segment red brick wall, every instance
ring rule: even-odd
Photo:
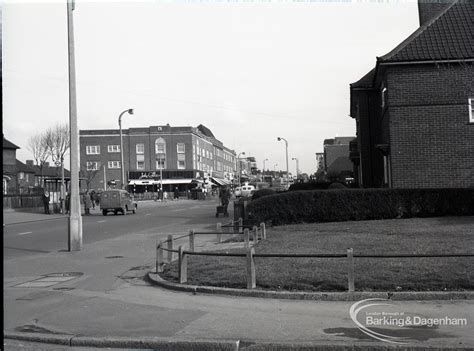
[[[428,66],[417,65],[391,67],[387,70],[388,106],[390,118],[390,144],[392,183],[393,187],[417,188],[422,187],[474,187],[474,124],[469,124],[468,98],[473,97],[474,87],[474,69],[472,65]]]

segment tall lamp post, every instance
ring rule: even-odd
[[[277,140],[279,141],[283,140],[285,142],[286,150],[286,180],[286,185],[287,187],[289,183],[288,162],[288,143],[286,139],[281,137],[278,137]]]
[[[298,158],[293,158],[291,159],[296,161],[296,174],[298,178],[299,175],[299,162]]]
[[[79,133],[77,119],[76,89],[75,72],[74,38],[73,23],[73,13],[74,7],[73,0],[68,0],[67,5],[68,50],[69,111],[70,150],[70,185],[71,189],[70,200],[70,210],[68,230],[68,251],[78,251],[82,249],[82,221],[80,199],[80,180],[79,175],[80,163],[79,154],[80,156]]]
[[[128,114],[133,115],[134,112],[133,109],[128,109],[120,113],[118,120],[120,132],[120,144],[121,164],[121,188],[124,189],[124,185],[125,175],[124,167],[123,148],[122,128],[122,126],[121,122],[122,116],[126,113],[130,113]]]
[[[269,160],[268,159],[264,159],[263,162],[262,178],[262,182],[264,181],[265,169],[265,162]]]
[[[242,185],[241,184],[241,170],[240,159],[240,155],[245,155],[245,152],[240,152],[242,153],[239,153],[237,158],[238,166],[238,186]]]

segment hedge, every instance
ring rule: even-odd
[[[252,200],[255,200],[262,197],[276,194],[277,193],[273,190],[269,188],[266,188],[258,190],[252,195]]]
[[[275,225],[318,222],[383,219],[421,217],[432,217],[448,215],[460,216],[465,215],[474,215],[474,189],[444,189],[346,189],[299,191],[289,192],[263,197],[251,202],[247,207],[249,217],[257,222],[270,221]]]

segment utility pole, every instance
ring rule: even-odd
[[[74,44],[73,21],[73,15],[74,5],[73,0],[67,0],[67,7],[68,41],[68,61],[69,83],[69,113],[70,135],[71,148],[70,157],[71,177],[70,211],[68,231],[68,251],[80,251],[82,248],[82,223],[80,199],[80,180],[79,176],[80,156],[79,136],[77,116],[76,93],[75,70]]]

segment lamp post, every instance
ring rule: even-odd
[[[241,184],[241,170],[240,159],[240,155],[245,155],[245,152],[240,152],[242,153],[239,153],[237,158],[238,164],[238,186],[242,185]]]
[[[69,99],[70,155],[70,210],[68,230],[68,251],[78,251],[82,249],[82,221],[80,199],[80,180],[79,175],[80,163],[79,154],[80,156],[79,135],[77,116],[76,92],[75,69],[74,41],[73,20],[73,15],[74,5],[73,0],[68,0],[67,5],[68,50],[68,67]]]
[[[276,166],[278,166],[278,163],[274,164],[274,174],[276,170]]]
[[[296,175],[298,179],[299,173],[299,162],[298,158],[293,158],[291,159],[296,161]]]
[[[124,189],[124,184],[125,174],[124,167],[123,150],[123,146],[122,129],[121,120],[123,115],[128,112],[132,116],[134,112],[133,109],[128,109],[120,113],[118,120],[120,132],[120,144],[121,164],[121,188]]]
[[[262,181],[264,181],[265,169],[265,162],[269,160],[268,159],[264,159],[263,162],[262,178]]]
[[[288,143],[286,139],[281,137],[278,137],[277,140],[279,141],[283,140],[285,142],[286,150],[286,177],[287,183],[286,181],[286,186],[288,186],[289,182],[288,164]]]

